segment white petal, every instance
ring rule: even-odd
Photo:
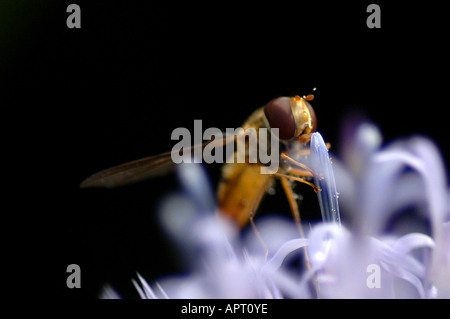
[[[335,222],[340,223],[340,217],[338,199],[339,196],[337,190],[332,165],[328,154],[328,150],[320,133],[312,133],[311,142],[311,164],[310,164],[315,175],[314,179],[315,185],[322,189],[317,193],[322,214],[323,221],[328,222]]]
[[[265,265],[262,271],[266,270],[268,270],[272,271],[278,269],[280,267],[287,255],[296,250],[303,247],[307,246],[308,242],[308,240],[303,238],[296,239],[290,240],[283,244],[274,255]]]
[[[193,163],[184,163],[177,166],[177,170],[180,181],[185,191],[189,194],[190,198],[194,201],[200,211],[207,211],[211,212],[215,210],[215,197],[212,192],[212,188],[210,185],[208,178],[202,165]]]
[[[435,244],[432,238],[424,234],[418,233],[410,233],[398,239],[394,244],[393,249],[400,253],[405,254],[409,253],[411,250],[424,247],[433,248]]]
[[[157,299],[157,297],[151,288],[143,277],[138,273],[137,274],[138,278],[143,288],[146,298],[147,299]]]

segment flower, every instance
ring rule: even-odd
[[[196,164],[181,164],[178,171],[181,183],[188,194],[175,195],[164,202],[160,214],[163,226],[182,248],[192,268],[191,272],[187,275],[170,277],[158,281],[161,288],[157,294],[156,289],[151,289],[142,277],[138,276],[142,289],[139,295],[147,297],[159,297],[168,296],[172,298],[276,298],[287,296],[294,298],[305,297],[306,291],[297,287],[289,274],[283,271],[280,266],[286,255],[305,246],[308,240],[295,238],[293,227],[291,234],[292,240],[284,240],[277,252],[268,261],[264,260],[263,251],[258,250],[259,254],[252,254],[238,238],[238,231],[233,224],[217,215],[212,193],[205,173],[202,167]],[[140,289],[136,282],[134,283]]]
[[[347,225],[352,231],[330,229],[331,234],[326,238],[332,238],[325,262],[321,260],[319,276],[327,278],[328,283],[321,287],[322,296],[337,298],[342,297],[374,297],[387,298],[398,297],[402,298],[415,297],[427,298],[436,297],[449,298],[450,272],[449,223],[448,191],[444,166],[436,146],[429,140],[422,137],[416,137],[397,141],[380,150],[381,134],[372,123],[358,123],[354,134],[348,134],[344,144],[343,161],[335,159],[334,166],[337,184],[340,194],[341,209],[349,214]],[[388,231],[392,221],[407,210],[414,208],[425,215],[431,229],[428,234],[414,230],[415,225],[407,219],[401,223],[403,234],[399,235]],[[381,288],[373,289],[364,284],[369,265],[378,265],[380,269]],[[310,241],[310,248],[316,243],[315,239]],[[418,257],[417,250],[422,250],[422,255]]]
[[[151,287],[139,274],[133,282],[141,298],[437,298],[450,298],[450,225],[449,192],[443,163],[435,145],[423,137],[399,140],[381,149],[381,133],[372,123],[357,123],[354,131],[345,135],[342,160],[333,157],[332,166],[324,141],[318,132],[311,137],[311,156],[299,156],[291,149],[293,158],[311,167],[316,185],[322,189],[318,194],[323,220],[312,227],[305,238],[299,238],[295,223],[275,218],[256,220],[259,232],[270,252],[267,259],[252,229],[245,237],[238,236],[239,230],[218,215],[212,191],[202,167],[195,164],[179,165],[178,173],[185,193],[172,196],[163,203],[161,210],[161,221],[171,237],[181,246],[191,270],[188,274],[162,278]],[[426,219],[425,227],[419,228],[409,218],[395,222],[392,221],[411,210]],[[117,297],[109,287],[103,295]],[[295,258],[300,258],[308,264],[292,262]],[[340,210],[345,215],[341,221]],[[308,258],[304,256],[306,247]]]

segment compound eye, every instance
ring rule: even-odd
[[[268,102],[264,108],[264,111],[271,128],[279,128],[279,138],[285,140],[289,140],[295,136],[295,121],[290,104],[290,97],[278,97]]]

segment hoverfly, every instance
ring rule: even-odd
[[[225,163],[222,168],[222,177],[219,183],[217,193],[218,203],[220,211],[232,218],[241,228],[250,222],[257,233],[253,218],[261,200],[275,178],[279,178],[286,195],[300,235],[304,236],[300,224],[300,216],[294,193],[289,183],[289,179],[301,182],[312,186],[317,193],[321,189],[305,179],[314,175],[306,165],[298,162],[288,155],[292,145],[296,143],[305,146],[310,142],[312,133],[316,130],[317,124],[316,115],[309,101],[313,100],[314,96],[310,94],[306,96],[282,97],[275,98],[253,112],[241,127],[245,130],[249,128],[268,128],[279,128],[278,138],[282,146],[280,150],[280,157],[282,161],[277,171],[272,174],[260,174],[261,163]],[[103,170],[90,176],[81,183],[79,187],[116,187],[140,181],[166,172],[175,165],[171,157],[171,151],[137,160]],[[225,138],[219,141],[214,140],[194,147],[204,147],[210,143],[218,143],[222,145],[235,142],[239,135],[232,138]]]

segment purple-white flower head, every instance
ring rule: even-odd
[[[381,134],[375,126],[369,123],[360,123],[344,142],[345,147],[341,161],[336,158],[333,165],[340,197],[341,211],[347,212],[348,226],[351,230],[349,237],[338,245],[333,246],[340,257],[329,261],[326,274],[339,281],[338,290],[328,289],[328,297],[349,297],[414,298],[449,297],[450,274],[449,217],[449,194],[444,166],[436,146],[429,140],[422,137],[416,137],[397,141],[381,149]],[[362,289],[365,285],[359,285],[360,290],[355,288],[371,270],[365,267],[369,265],[379,266],[380,272],[379,288]],[[417,226],[409,215],[402,219],[401,215],[411,210],[425,221],[424,225]],[[389,230],[396,219],[397,223],[395,231]],[[356,280],[358,273],[361,278]]]
[[[184,253],[183,258],[190,268],[189,272],[177,275],[169,275],[149,285],[139,274],[133,282],[141,298],[450,298],[450,202],[445,169],[436,146],[430,140],[420,137],[397,141],[381,149],[381,133],[372,123],[360,123],[352,133],[346,136],[341,160],[334,156],[332,165],[326,145],[318,132],[312,135],[310,156],[297,156],[293,150],[292,157],[310,167],[314,175],[314,183],[322,189],[318,194],[323,220],[312,226],[305,239],[300,237],[295,224],[275,217],[255,219],[260,235],[270,252],[267,258],[252,229],[248,230],[247,236],[238,236],[239,231],[219,214],[208,179],[202,167],[196,164],[180,165],[178,171],[184,192],[166,199],[163,203],[160,214],[162,224]],[[421,228],[407,219],[396,218],[408,211],[419,214],[426,226]],[[109,287],[102,296],[116,297],[115,292]],[[308,261],[308,265],[290,262],[295,258]]]

